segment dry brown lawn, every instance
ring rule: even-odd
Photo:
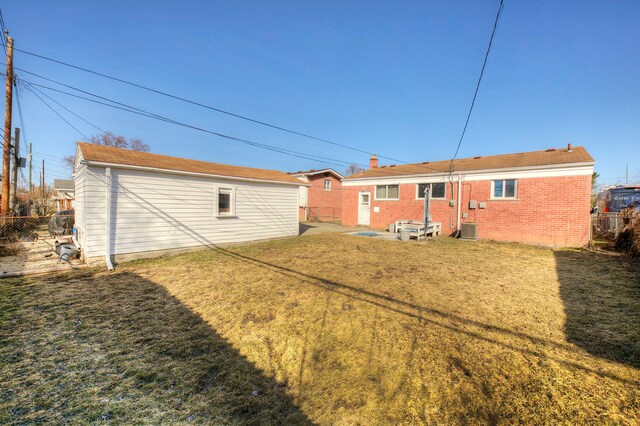
[[[0,423],[65,422],[257,424],[440,424],[481,423],[571,424],[584,423],[637,424],[640,420],[640,264],[625,257],[585,251],[554,250],[511,244],[463,242],[445,238],[416,245],[337,234],[326,234],[231,247],[120,265],[114,274],[97,269],[37,278],[0,280]]]

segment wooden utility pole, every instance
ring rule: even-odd
[[[11,196],[10,211],[15,212],[17,205],[17,193],[18,171],[20,159],[20,155],[19,154],[20,150],[19,146],[20,136],[20,128],[14,128],[14,145],[13,166],[12,173],[11,192]]]
[[[45,169],[45,161],[43,158],[42,163],[42,191],[44,192],[46,188]]]
[[[13,70],[13,39],[8,36],[8,32],[5,30],[7,43],[6,74],[6,86],[5,117],[4,142],[2,170],[2,186],[0,208],[0,213],[4,215],[8,214],[9,210],[10,182],[9,183],[10,173],[10,149],[11,139],[12,117],[12,106]]]
[[[29,159],[28,157],[29,163],[29,189],[28,187],[30,201],[31,201],[32,195],[32,187],[33,189],[32,180],[33,167],[32,154],[32,144],[30,141],[29,146]]]

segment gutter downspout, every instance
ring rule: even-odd
[[[106,229],[105,240],[106,243],[105,248],[105,262],[107,267],[109,271],[115,270],[111,261],[111,255],[110,251],[111,247],[111,190],[112,187],[111,182],[111,167],[106,167],[105,175],[106,191],[106,214],[105,231]]]
[[[457,207],[457,219],[456,234],[456,238],[458,238],[460,234],[461,230],[461,180],[461,176],[462,175],[458,174],[458,178]]]

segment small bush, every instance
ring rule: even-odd
[[[623,228],[616,240],[616,248],[629,254],[636,257],[640,257],[640,212],[628,209],[622,212],[623,224]]]

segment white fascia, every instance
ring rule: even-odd
[[[537,178],[554,177],[592,175],[594,168],[594,162],[586,163],[574,163],[569,165],[524,167],[497,169],[460,172],[455,172],[454,177],[459,174],[464,177],[464,181],[473,181],[499,179]],[[347,179],[342,182],[343,186],[356,186],[371,185],[394,184],[409,184],[426,183],[449,182],[449,172],[437,173],[414,175],[381,177],[369,178]]]
[[[268,183],[291,186],[312,186],[301,181],[299,183],[271,180],[251,178],[247,178],[231,176],[202,173],[182,171],[150,167],[140,166],[126,165],[114,163],[99,162],[95,161],[83,160],[83,163],[91,166],[104,167],[152,172],[159,173],[175,174],[180,175],[223,179],[240,181],[244,181],[260,183]]]

